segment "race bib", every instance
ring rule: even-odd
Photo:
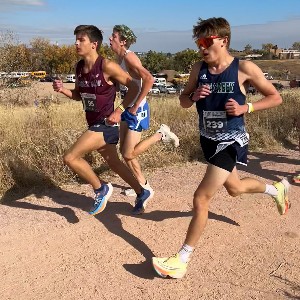
[[[204,130],[208,133],[214,134],[227,132],[227,122],[226,111],[203,111],[203,120]]]
[[[87,112],[98,112],[97,108],[96,107],[96,96],[95,94],[85,93],[81,93],[81,96],[83,105],[83,109]]]

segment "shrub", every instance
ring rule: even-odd
[[[67,167],[63,165],[62,158],[63,154],[86,128],[84,116],[81,103],[69,100],[50,102],[50,98],[41,99],[37,105],[32,104],[25,106],[8,105],[10,100],[3,101],[0,109],[0,195],[13,188],[30,188],[38,186],[59,185],[72,182],[78,182],[79,178]],[[170,97],[153,97],[149,96],[151,111],[151,128],[143,134],[143,138],[153,134],[159,127],[163,123],[167,124],[180,137],[180,147],[174,150],[172,146],[158,143],[142,155],[139,159],[144,170],[190,161],[201,160],[203,156],[199,144],[198,117],[195,107],[188,109],[182,109],[179,104],[178,96]],[[276,108],[251,114],[246,116],[247,127],[250,134],[250,149],[255,150],[269,149],[276,150],[296,142],[298,138],[295,127],[295,118],[299,115],[300,107],[300,89],[282,91],[283,104]],[[98,153],[95,152],[85,157],[96,172],[102,176],[107,174],[107,167]],[[249,96],[249,101],[255,101],[259,95]]]

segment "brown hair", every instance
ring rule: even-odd
[[[229,48],[231,37],[231,30],[230,25],[226,19],[220,17],[218,18],[213,17],[208,19],[204,20],[200,18],[199,19],[196,25],[193,26],[193,38],[196,39],[202,36],[206,37],[207,36],[217,35],[221,37],[227,37],[227,48]]]
[[[95,26],[93,25],[80,25],[76,27],[74,31],[74,35],[81,34],[86,34],[89,38],[91,42],[97,42],[97,51],[99,50],[101,45],[102,45],[103,38],[102,31]]]

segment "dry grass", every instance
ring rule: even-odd
[[[49,185],[59,185],[80,180],[62,163],[62,155],[86,128],[81,103],[67,100],[52,102],[45,98],[37,107],[33,105],[25,106],[8,105],[9,101],[4,101],[0,108],[0,194],[11,188],[28,188]],[[150,97],[151,115],[151,129],[144,133],[144,137],[153,134],[162,122],[168,124],[180,139],[180,147],[174,150],[171,146],[158,143],[140,157],[140,161],[144,170],[200,159],[202,155],[199,145],[198,120],[195,108],[187,109],[180,109],[178,97],[174,97]],[[280,107],[267,111],[263,111],[248,115],[247,124],[250,135],[252,137],[250,147],[254,149],[277,149],[283,146],[289,147],[297,142],[294,120],[300,110],[300,89],[283,92],[284,103]],[[86,157],[97,173],[103,173],[107,168],[99,155],[95,152]]]
[[[294,78],[295,77],[300,78],[300,59],[289,59],[285,60],[253,60],[253,62],[259,66],[264,72],[269,72],[270,76],[271,74],[276,79],[280,79],[285,80],[286,78],[286,72],[288,69],[289,73],[289,80]]]

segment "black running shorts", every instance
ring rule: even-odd
[[[227,146],[226,148],[221,151],[217,153],[216,152],[217,147],[220,142],[218,141],[214,141],[205,137],[201,136],[200,141],[204,156],[207,162],[213,165],[228,171],[228,172],[232,172],[233,169],[236,165],[238,163],[245,165],[247,165],[247,160],[248,144],[242,147],[236,142],[232,144]]]

